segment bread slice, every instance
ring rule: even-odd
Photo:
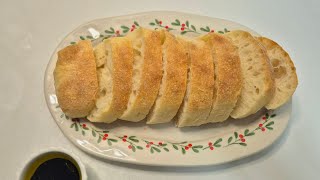
[[[192,126],[197,126],[203,124],[206,120],[211,110],[213,93],[214,79],[214,71],[213,58],[210,46],[204,42],[200,40],[192,40],[184,39],[179,37],[178,39],[185,47],[188,51],[189,62],[187,88],[183,102],[178,112],[177,117],[177,127]]]
[[[241,64],[243,83],[241,95],[234,110],[233,110],[230,117],[237,118],[243,118],[250,115],[256,113],[260,109],[266,105],[271,99],[273,95],[274,91],[274,80],[272,74],[272,68],[269,61],[268,56],[266,55],[258,41],[248,32],[237,30],[239,31],[232,31],[225,34],[225,37],[228,37],[238,48]]]
[[[237,49],[229,39],[223,36],[216,33],[209,33],[209,34],[201,38],[209,44],[212,49],[213,56],[213,60],[215,67],[215,78],[213,102],[211,111],[205,123],[212,122],[220,122],[224,121],[229,117],[235,106],[240,96],[241,91],[242,87],[242,79],[240,59]]]
[[[171,121],[176,114],[183,100],[185,94],[187,81],[187,52],[183,45],[177,41],[177,40],[173,35],[166,31],[162,29],[162,42],[164,42],[162,46],[163,62],[163,75],[161,83],[159,92],[156,100],[150,112],[147,116],[147,124],[152,124],[163,123]]]
[[[105,54],[105,57],[101,64],[97,63],[99,65],[98,72],[98,77],[100,89],[100,95],[96,102],[96,107],[93,109],[88,117],[89,120],[93,122],[101,122],[110,123],[114,121],[121,116],[126,109],[132,87],[132,78],[133,56],[133,49],[131,41],[125,37],[114,37],[101,42],[105,45],[98,45],[96,49],[95,48],[96,54]]]
[[[162,77],[162,53],[160,32],[146,29],[140,28],[129,34],[126,36],[132,41],[134,48],[133,78],[133,85],[132,90],[126,110],[119,119],[137,122],[145,118],[154,103],[159,91],[161,81]]]
[[[77,44],[69,46],[63,49],[58,52],[58,58],[54,72],[54,76],[56,93],[59,105],[63,112],[68,116],[72,118],[76,118],[83,117],[87,116],[94,107],[95,103],[98,93],[98,82],[96,74],[96,64],[95,60],[92,46],[90,41],[79,41]]]
[[[284,104],[290,99],[294,92],[298,84],[298,80],[295,67],[290,57],[286,51],[282,47],[272,40],[264,37],[257,38],[260,42],[266,49],[268,55],[274,70],[275,85],[276,89],[274,94],[270,101],[265,107],[268,109],[276,109]]]

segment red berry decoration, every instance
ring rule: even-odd
[[[244,136],[242,134],[239,135],[239,136],[241,140]]]
[[[135,28],[135,25],[133,23],[132,28]]]
[[[122,139],[123,142],[126,142],[126,139]]]
[[[213,145],[212,142],[209,142],[208,145],[211,146]]]
[[[187,146],[185,146],[185,150],[188,150],[190,148]]]
[[[259,124],[259,127],[262,127],[263,125],[264,124]]]
[[[162,142],[157,143],[161,146],[162,146]]]
[[[127,138],[127,135],[124,135],[123,138]]]
[[[265,128],[261,128],[261,129],[264,133],[265,129]]]
[[[211,31],[212,32],[214,32],[213,28]]]
[[[132,32],[134,30],[133,27],[130,31]]]
[[[188,147],[192,147],[192,144],[188,144]]]
[[[266,119],[265,115],[264,117],[262,117],[263,120],[267,120]]]
[[[210,150],[214,150],[214,146],[213,148],[211,145]]]
[[[159,21],[160,26],[162,23],[162,21]]]
[[[149,148],[150,146],[151,145],[147,144],[146,147]]]
[[[132,149],[132,146],[130,145],[127,147],[130,149]]]
[[[182,26],[181,31],[184,31],[185,28],[184,29]]]
[[[182,27],[185,27],[185,24],[182,24]]]
[[[104,137],[108,137],[108,134],[104,134]]]
[[[164,27],[167,29],[170,27],[166,26]]]
[[[86,124],[81,125],[83,126],[84,129],[86,126]]]
[[[106,140],[108,138],[104,137],[103,136],[102,140]]]
[[[152,145],[154,143],[152,142],[148,143]]]
[[[121,32],[118,30],[117,29],[116,34],[119,34]]]
[[[242,142],[245,142],[245,139],[241,139]]]

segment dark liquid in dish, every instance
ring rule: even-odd
[[[78,170],[77,166],[70,161],[66,159],[60,158],[54,158],[48,160],[44,162],[36,169],[31,178],[31,180],[80,180],[80,174]]]

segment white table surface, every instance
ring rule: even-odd
[[[97,180],[104,179],[208,179],[261,179],[318,179],[320,167],[320,121],[319,117],[320,69],[320,47],[319,43],[320,23],[320,2],[316,0],[300,1],[281,1],[276,0],[260,1],[205,1],[175,1],[171,0],[153,1],[125,1],[119,0],[81,1],[77,0],[59,1],[39,0],[17,1],[0,1],[0,91],[0,179],[9,180],[16,179],[17,169],[34,153],[41,149],[52,147],[62,147],[71,150],[81,158],[86,166],[89,179]],[[293,98],[293,111],[289,126],[282,138],[271,147],[264,151],[248,158],[224,165],[195,168],[173,168],[138,166],[107,161],[101,161],[91,157],[79,150],[65,138],[52,118],[47,108],[44,97],[43,86],[44,72],[48,61],[54,49],[65,35],[82,23],[94,19],[153,10],[165,10],[180,11],[232,20],[250,27],[263,35],[271,38],[280,43],[288,51],[295,63],[300,83]]]

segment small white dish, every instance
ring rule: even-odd
[[[34,168],[33,165],[41,163],[40,164],[44,163],[41,161],[53,159],[53,158],[49,156],[55,156],[59,153],[59,157],[66,157],[71,160],[73,164],[75,164],[78,169],[81,179],[79,180],[86,180],[88,179],[85,167],[81,161],[80,158],[70,151],[66,150],[62,148],[50,148],[38,152],[31,155],[31,159],[30,157],[27,162],[23,164],[23,166],[19,172],[18,170],[18,179],[21,180],[25,180],[27,179],[26,176],[30,175],[30,171],[34,171],[29,169],[32,168]]]
[[[147,165],[168,166],[190,166],[213,165],[225,163],[249,156],[258,152],[266,148],[279,138],[284,131],[289,121],[291,113],[291,102],[275,111],[265,111],[243,120],[229,120],[225,122],[181,129],[177,128],[172,124],[146,125],[145,122],[132,123],[119,120],[111,124],[104,124],[92,123],[84,119],[80,119],[72,120],[65,116],[59,107],[57,100],[55,91],[53,73],[57,58],[57,52],[61,49],[82,39],[91,39],[94,45],[101,41],[104,38],[108,38],[114,36],[122,36],[134,30],[140,26],[153,29],[161,28],[170,30],[173,34],[191,37],[193,37],[208,33],[218,33],[223,34],[236,29],[244,30],[249,32],[256,36],[260,36],[256,32],[243,25],[230,21],[226,20],[183,13],[171,12],[148,12],[144,13],[94,20],[78,27],[63,39],[54,52],[48,64],[45,76],[45,95],[48,107],[54,119],[66,137],[80,149],[94,156],[106,159],[130,163]]]

